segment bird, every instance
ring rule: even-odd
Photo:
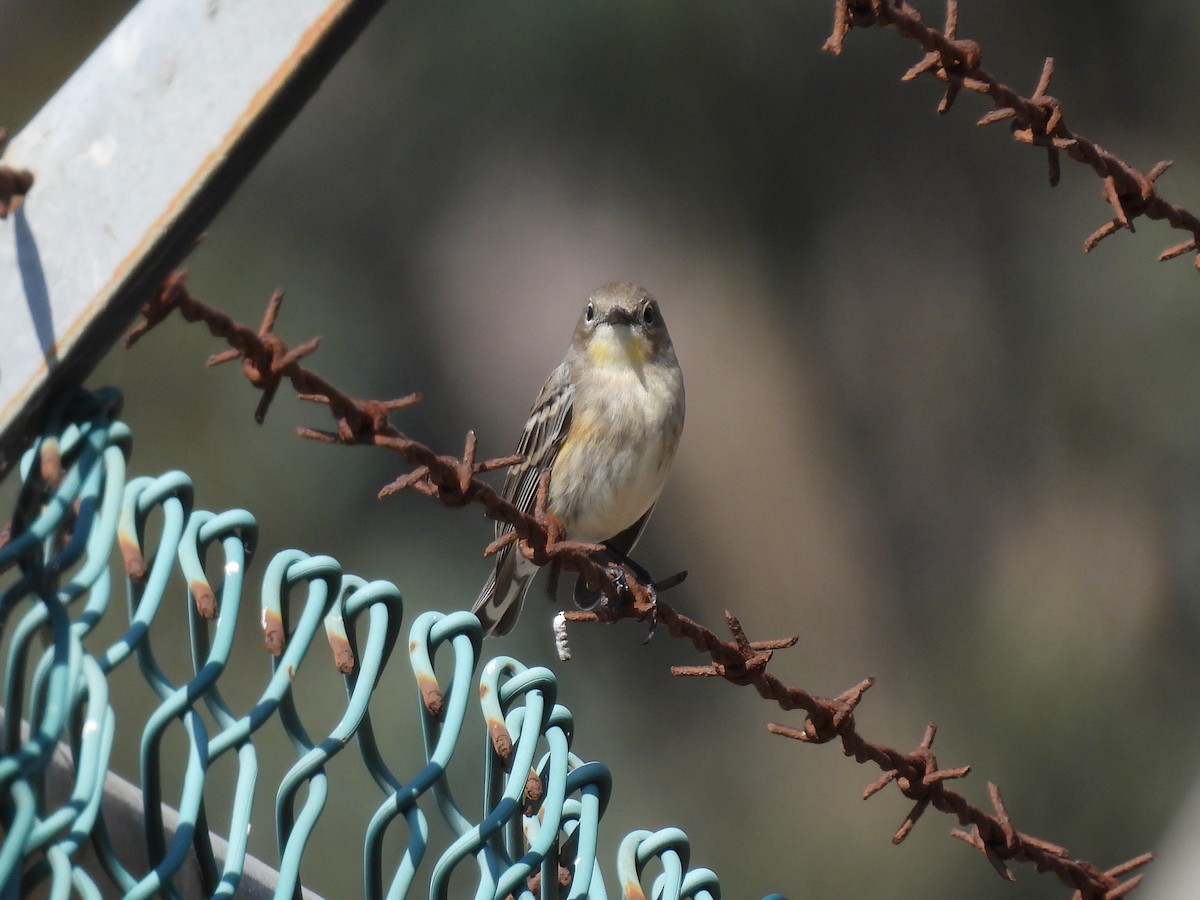
[[[546,511],[559,519],[570,539],[604,544],[621,558],[627,558],[643,531],[663,488],[681,436],[685,414],[685,394],[682,372],[658,302],[647,290],[627,282],[611,282],[589,296],[577,322],[567,354],[550,374],[531,407],[516,452],[523,460],[507,469],[501,495],[524,512],[532,513],[542,473],[550,471]],[[497,560],[472,609],[480,621],[485,636],[503,636],[513,629],[538,566],[523,556],[513,541],[499,551]],[[575,601],[586,608],[600,598],[579,579],[575,589]],[[497,522],[497,539],[512,531],[510,524]]]

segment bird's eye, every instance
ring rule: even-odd
[[[586,322],[591,323],[595,317],[595,312],[594,305],[589,302],[586,307],[584,317]]]
[[[657,314],[653,304],[647,303],[642,310],[642,320],[645,325],[653,325],[657,320]]]

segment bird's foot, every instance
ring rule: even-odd
[[[647,645],[653,638],[656,632],[658,623],[658,593],[655,585],[651,582],[647,582],[650,594],[651,608],[648,616],[649,620],[648,630],[646,636],[642,642],[642,646]]]
[[[646,570],[626,557],[623,565],[610,565],[608,569],[618,597],[618,604],[612,604],[607,595],[602,592],[596,606],[608,610],[615,610],[616,605],[624,605],[631,601],[633,592],[630,586],[627,574],[627,570],[633,570],[633,574],[649,593],[650,605],[649,618],[649,630],[642,644],[648,644],[656,632],[658,621],[658,592],[652,577]]]

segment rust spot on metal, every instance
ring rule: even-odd
[[[208,583],[203,581],[191,581],[188,586],[193,597],[197,612],[205,619],[215,618],[217,607],[215,595]]]
[[[41,477],[47,488],[53,490],[59,486],[64,476],[61,457],[57,440],[47,440],[41,444],[39,465]]]
[[[335,665],[339,672],[345,675],[353,673],[355,666],[355,658],[350,644],[344,635],[333,633],[327,633],[328,640],[333,654]]]
[[[506,764],[510,758],[513,751],[512,739],[502,719],[488,717],[487,726],[492,745],[495,752]]]
[[[140,549],[136,543],[122,535],[119,539],[120,551],[124,561],[124,568],[128,577],[135,581],[141,581],[146,576],[146,563]]]
[[[286,645],[286,638],[282,622],[278,614],[273,610],[264,610],[262,620],[265,647],[272,656],[277,658],[281,656]]]
[[[537,773],[531,769],[523,791],[522,801],[524,816],[534,816],[540,807],[545,795],[545,784]]]
[[[422,701],[428,713],[439,721],[444,713],[445,705],[445,697],[436,679],[422,675],[417,678]]]

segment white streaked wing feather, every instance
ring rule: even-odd
[[[528,418],[516,452],[525,457],[525,461],[509,468],[502,489],[502,496],[523,511],[531,512],[534,507],[539,480],[542,474],[552,463],[569,429],[574,392],[567,365],[564,361],[552,372],[535,401]],[[497,522],[496,533],[497,538],[511,530],[511,526]]]

